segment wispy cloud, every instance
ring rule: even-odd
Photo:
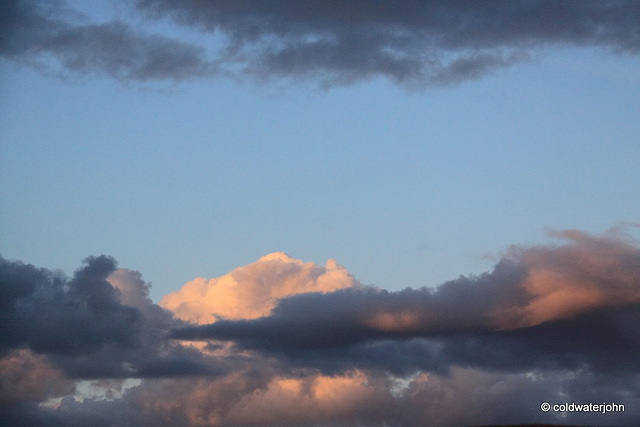
[[[632,425],[639,415],[640,364],[636,356],[640,350],[640,247],[620,228],[596,236],[573,230],[554,233],[563,244],[511,247],[492,271],[479,276],[458,278],[434,289],[420,288],[392,292],[371,286],[363,286],[332,260],[322,267],[275,253],[217,279],[197,279],[172,296],[171,311],[153,304],[148,296],[149,286],[136,271],[116,268],[115,260],[104,256],[90,258],[72,277],[4,259],[0,264],[2,294],[0,422],[61,425],[131,423],[138,425],[291,425],[360,423],[370,425],[454,425],[479,423],[558,422],[553,413],[542,413],[538,405],[544,401],[617,402],[627,405],[624,414],[565,414],[568,422],[601,422]],[[76,399],[78,379],[139,378],[143,381],[120,391],[117,396]],[[197,305],[195,295],[204,291],[202,298],[216,298],[218,303]],[[237,306],[247,307],[247,316],[233,310]],[[176,313],[189,318],[191,324],[177,318]]]
[[[640,50],[640,6],[634,1],[530,2],[430,2],[355,1],[347,3],[333,1],[221,2],[138,0],[134,9],[150,24],[162,20],[201,34],[216,34],[220,42],[187,42],[169,34],[145,34],[126,22],[116,21],[100,24],[86,23],[59,2],[10,1],[3,4],[0,54],[8,58],[44,68],[51,65],[51,59],[68,73],[101,74],[125,81],[167,80],[172,81],[221,75],[266,80],[283,77],[314,82],[325,86],[344,85],[381,76],[410,87],[449,84],[477,78],[528,59],[539,50],[554,46],[601,47],[617,53],[637,54]]]

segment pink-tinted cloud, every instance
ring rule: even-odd
[[[513,247],[507,255],[522,264],[528,270],[527,279],[520,285],[526,290],[528,297],[525,303],[497,309],[495,313],[495,318],[500,328],[509,329],[538,325],[544,322],[573,317],[582,313],[600,308],[622,307],[640,303],[640,250],[633,242],[613,233],[597,236],[592,236],[576,230],[566,230],[552,234],[569,243],[559,246]]]
[[[219,278],[193,281],[164,300],[165,310],[148,298],[149,286],[137,271],[117,268],[112,257],[91,257],[71,278],[0,258],[0,317],[0,424],[4,425],[189,426],[266,425],[428,425],[451,426],[479,424],[555,423],[636,425],[640,415],[640,248],[621,228],[599,236],[572,230],[554,233],[560,244],[511,247],[491,272],[449,281],[434,289],[407,289],[393,292],[361,284],[333,260],[320,267],[277,252]],[[561,414],[540,412],[540,402],[614,402],[627,405],[624,414]],[[89,393],[76,381],[97,379],[103,393]],[[183,346],[184,339],[202,340],[202,347]],[[139,378],[124,387],[124,378]]]
[[[63,372],[53,366],[45,356],[35,354],[27,349],[13,350],[0,359],[0,408],[6,408],[29,402],[42,402],[51,398],[60,397],[72,393],[75,389],[74,382],[66,378]]]
[[[213,279],[197,278],[187,283],[178,291],[170,293],[163,298],[160,305],[174,313],[178,318],[195,323],[204,324],[213,322],[218,316],[230,319],[251,319],[268,315],[279,299],[292,295],[314,292],[329,292],[355,286],[357,283],[344,267],[339,265],[333,260],[328,260],[324,267],[312,263],[294,259],[281,252],[277,252],[265,256],[254,262],[234,270],[229,274]]]
[[[406,373],[414,369],[438,370],[459,363],[492,368],[507,363],[518,369],[546,366],[573,368],[585,364],[597,370],[636,369],[640,366],[630,352],[640,350],[640,340],[634,328],[640,324],[640,248],[631,240],[612,234],[594,236],[574,231],[556,233],[565,243],[556,245],[511,248],[492,272],[469,278],[462,277],[433,289],[423,288],[390,292],[372,287],[346,288],[323,294],[301,294],[284,297],[269,315],[254,319],[222,319],[212,324],[179,328],[172,333],[175,338],[201,340],[212,339],[229,341],[240,347],[290,359],[303,366],[313,366],[330,373],[366,366]],[[479,349],[494,357],[478,357]],[[561,334],[569,336],[564,343],[559,341]]]
[[[400,389],[393,390],[398,380],[376,372],[355,370],[336,376],[320,375],[311,371],[302,376],[233,374],[219,379],[184,379],[148,380],[126,391],[122,399],[107,400],[89,399],[82,401],[67,399],[55,410],[48,411],[52,416],[64,414],[67,420],[82,420],[93,425],[113,425],[114,420],[145,426],[260,426],[271,425],[286,426],[333,425],[400,426],[429,425],[448,427],[465,425],[524,424],[539,423],[608,424],[615,419],[616,425],[634,426],[639,413],[633,405],[640,403],[639,397],[619,392],[637,387],[639,382],[618,378],[596,378],[588,372],[542,371],[513,373],[454,367],[448,375],[420,373],[406,379]],[[615,399],[626,404],[626,411],[618,414],[581,413],[567,414],[544,413],[540,409],[540,402],[563,403],[567,401],[600,402],[604,399]]]

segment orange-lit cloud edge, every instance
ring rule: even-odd
[[[575,322],[598,320],[604,311],[606,321],[625,322],[613,334],[629,334],[636,344],[640,302],[640,248],[624,229],[635,225],[625,225],[596,236],[573,230],[554,233],[564,244],[510,247],[492,273],[447,282],[436,289],[406,289],[395,293],[362,284],[333,259],[322,266],[296,259],[281,252],[272,253],[220,277],[211,279],[196,278],[163,298],[158,307],[148,297],[149,286],[138,272],[126,269],[113,269],[106,278],[123,306],[137,309],[149,333],[179,333],[168,340],[174,348],[159,344],[153,355],[183,349],[185,361],[201,357],[204,365],[223,366],[214,374],[155,375],[131,368],[132,383],[125,374],[100,380],[69,374],[74,370],[61,357],[28,343],[5,352],[0,362],[3,388],[1,401],[5,408],[27,407],[35,413],[78,420],[84,414],[93,420],[109,414],[122,421],[136,420],[141,425],[256,425],[358,424],[370,425],[423,423],[449,425],[517,420],[515,413],[527,414],[519,420],[556,420],[534,408],[540,401],[583,396],[594,398],[637,390],[640,379],[638,367],[632,364],[625,382],[616,379],[620,372],[599,367],[601,352],[576,359],[576,364],[553,360],[570,356],[555,350],[543,355],[548,365],[531,362],[504,368],[498,363],[477,363],[473,357],[458,357],[456,345],[433,357],[452,357],[449,362],[433,362],[447,369],[419,369],[420,364],[406,370],[365,362],[366,354],[349,354],[357,349],[376,349],[377,342],[400,341],[393,358],[410,361],[421,356],[412,346],[415,341],[453,335],[453,341],[472,335],[522,340],[544,328],[576,328]],[[325,347],[310,337],[308,348],[281,351],[273,345],[296,346],[288,340],[307,334],[312,337],[320,331],[329,344]],[[342,366],[325,368],[325,363],[338,354],[349,361]],[[274,339],[250,336],[265,332],[264,325],[274,325]],[[327,308],[345,300],[347,305],[327,314]],[[583,389],[600,377],[600,388]],[[341,335],[340,329],[357,324],[349,334]],[[514,359],[519,356],[509,345],[504,346]],[[180,335],[181,331],[197,331],[196,336]],[[181,323],[169,327],[170,316]],[[595,342],[579,342],[574,348]],[[336,320],[323,326],[322,320]],[[583,420],[578,413],[572,420]],[[496,356],[488,350],[487,358]]]

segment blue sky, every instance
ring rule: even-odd
[[[640,190],[640,3],[631,1],[374,1],[281,0],[272,2],[173,0],[110,1],[0,1],[0,389],[0,424],[115,426],[290,425],[441,426],[558,423],[638,426],[640,417]],[[545,404],[625,404],[626,410],[588,412],[545,411]]]
[[[221,77],[156,84],[117,81],[101,75],[68,73],[65,79],[5,60],[1,63],[2,206],[0,252],[5,257],[72,272],[85,256],[112,254],[124,266],[142,271],[152,284],[154,301],[196,276],[214,277],[274,251],[284,251],[297,258],[323,263],[333,257],[363,282],[394,289],[409,286],[433,286],[462,274],[486,272],[509,244],[545,242],[545,229],[575,228],[598,233],[623,221],[637,221],[640,144],[640,81],[638,56],[601,49],[551,47],[527,61],[458,84],[412,89],[379,77],[324,89],[311,79],[274,78],[264,83]]]

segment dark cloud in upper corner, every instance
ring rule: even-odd
[[[33,66],[45,72],[66,75],[70,73],[81,74],[101,74],[123,81],[176,81],[213,74],[215,66],[204,59],[204,49],[163,35],[145,35],[132,29],[130,25],[119,21],[97,24],[73,22],[81,17],[77,12],[66,9],[60,1],[39,2],[24,0],[10,0],[0,5],[0,56]]]
[[[0,4],[0,56],[45,69],[51,68],[51,57],[63,73],[102,74],[123,81],[181,81],[186,79],[225,75],[237,78],[247,77],[261,81],[282,77],[315,82],[321,86],[344,85],[381,76],[408,87],[451,84],[479,77],[528,59],[540,49],[550,46],[598,46],[617,52],[640,53],[640,4],[633,1],[530,2],[418,1],[287,1],[269,2],[237,1],[197,1],[137,0],[135,9],[151,22],[166,19],[182,27],[220,36],[220,45],[186,42],[165,34],[144,34],[125,22],[115,21],[102,24],[84,23],[60,1],[40,2],[12,0]]]
[[[398,83],[415,85],[455,83],[474,78],[528,59],[531,51],[549,45],[602,46],[617,51],[636,53],[640,52],[640,3],[629,1],[592,1],[570,2],[542,1],[391,1],[300,1],[290,0],[274,2],[232,1],[219,2],[152,0],[137,0],[138,8],[153,18],[169,17],[178,24],[190,26],[206,31],[220,31],[228,37],[228,46],[221,53],[222,61],[238,65],[239,71],[263,78],[275,75],[318,80],[327,84],[346,84],[371,77],[384,76]]]

